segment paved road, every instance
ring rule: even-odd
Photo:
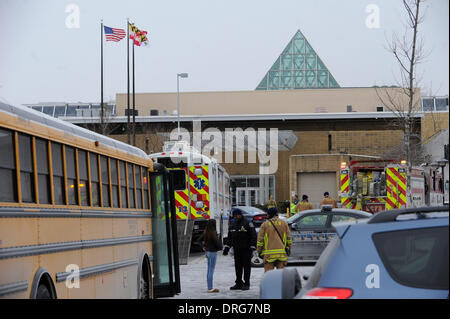
[[[220,289],[219,293],[207,293],[206,275],[207,267],[206,259],[203,253],[190,254],[188,265],[180,265],[181,289],[181,293],[168,299],[259,299],[260,281],[264,273],[264,268],[252,268],[251,275],[251,285],[250,290],[246,291],[236,290],[230,290],[229,288],[234,285],[235,277],[234,264],[234,260],[232,256],[224,256],[219,251],[214,276],[214,288]],[[295,266],[299,273],[301,279],[303,275],[308,275],[312,272],[313,266],[304,266],[306,267]],[[302,278],[302,284],[306,283]]]

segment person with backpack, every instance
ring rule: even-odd
[[[267,213],[269,219],[265,221],[260,228],[257,241],[257,250],[264,262],[264,270],[266,272],[275,268],[280,269],[284,268],[287,264],[288,257],[290,253],[290,249],[292,242],[290,230],[288,225],[285,221],[278,218],[278,212],[276,208],[270,208]]]

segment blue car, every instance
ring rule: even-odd
[[[447,299],[449,295],[449,206],[383,211],[368,219],[334,224],[338,236],[331,241],[318,260],[314,269],[303,288],[296,269],[287,269],[267,272],[261,282],[260,298],[332,298],[336,299],[359,298],[367,299],[371,298],[434,299]]]

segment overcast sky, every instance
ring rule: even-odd
[[[15,104],[56,101],[75,102],[100,102],[100,19],[106,26],[125,29],[127,17],[140,28],[149,32],[150,45],[146,48],[136,47],[136,92],[176,92],[176,73],[189,72],[189,78],[181,80],[181,91],[209,91],[254,90],[296,31],[300,29],[337,81],[343,87],[365,87],[375,85],[394,85],[398,69],[393,57],[386,49],[387,40],[395,32],[402,34],[404,30],[405,12],[400,0],[269,0],[119,0],[0,0],[0,101]],[[418,72],[423,75],[422,94],[449,95],[449,0],[428,0],[424,5],[427,13],[419,31],[429,55]],[[115,94],[127,92],[126,41],[104,42],[105,100],[115,99]],[[369,4],[379,8],[379,28],[369,28],[366,22],[369,16],[373,18],[376,13]],[[75,18],[72,4],[79,9],[79,26]]]

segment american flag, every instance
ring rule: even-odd
[[[105,26],[104,27],[105,34],[106,38],[106,41],[112,41],[117,42],[124,38],[125,38],[126,34],[125,30],[123,29],[112,28]]]

